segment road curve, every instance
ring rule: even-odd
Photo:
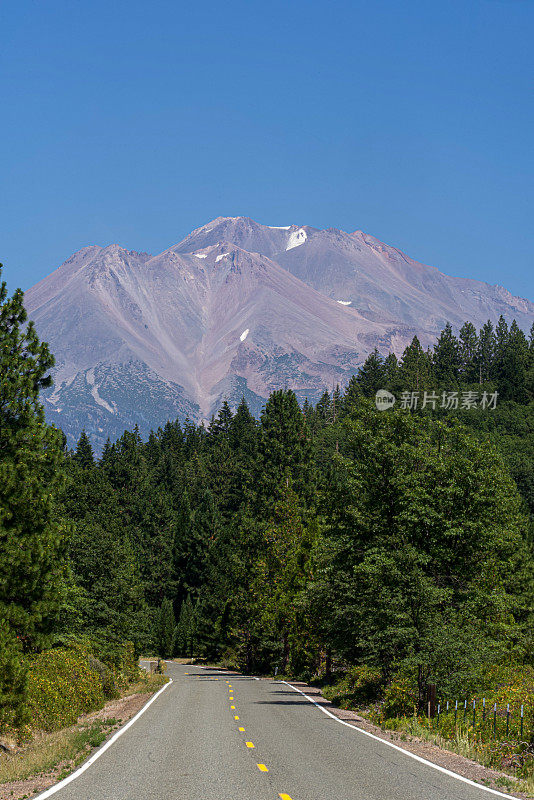
[[[460,781],[364,735],[355,728],[351,729],[324,714],[304,697],[286,684],[171,663],[167,668],[173,682],[133,725],[80,776],[54,793],[54,800],[465,800],[490,800],[498,795]]]

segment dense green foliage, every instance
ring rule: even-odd
[[[467,322],[457,338],[447,325],[432,351],[425,352],[416,337],[400,360],[374,352],[344,390],[325,393],[317,405],[300,408],[293,391],[273,392],[257,421],[243,402],[233,412],[226,402],[208,426],[170,421],[143,442],[137,430],[127,432],[96,458],[84,431],[74,452],[62,451],[60,434],[45,424],[37,396],[53,360],[25,321],[20,293],[7,301],[4,289],[0,328],[4,350],[0,470],[0,725],[22,720],[25,680],[20,658],[45,666],[78,642],[97,658],[87,666],[103,694],[112,693],[114,676],[132,677],[139,652],[206,657],[250,671],[281,672],[307,677],[345,670],[346,693],[364,697],[381,690],[395,704],[404,691],[421,707],[427,682],[436,682],[442,694],[474,693],[489,669],[533,663],[533,442],[534,346],[514,324],[486,325],[479,333]],[[373,399],[377,389],[435,395],[437,402],[378,412]],[[462,401],[476,393],[500,398],[495,408]],[[456,391],[458,402],[439,402]],[[30,686],[30,700],[38,694],[35,681]],[[57,650],[39,655],[47,643]]]
[[[75,722],[80,714],[101,706],[104,701],[103,683],[95,660],[91,663],[89,655],[81,650],[66,650],[61,647],[35,655],[31,658],[28,665],[28,704],[33,724],[38,728],[49,731],[64,727]]]
[[[57,496],[63,480],[61,433],[44,423],[44,413],[38,399],[40,389],[50,384],[48,372],[54,362],[45,343],[40,343],[31,322],[27,325],[22,293],[19,289],[9,299],[5,282],[0,285],[0,721],[17,723],[21,720],[25,688],[24,671],[21,666],[21,654],[44,644],[59,610],[63,597],[65,563],[63,549],[66,527],[57,512]]]
[[[495,332],[489,322],[480,333],[466,323],[458,339],[447,325],[432,351],[425,352],[416,338],[400,360],[374,352],[344,392],[325,393],[317,406],[300,408],[292,391],[273,392],[259,421],[252,417],[243,401],[234,414],[226,403],[208,427],[168,422],[143,444],[135,430],[109,446],[96,464],[85,436],[70,456],[67,516],[79,518],[69,552],[75,583],[87,592],[80,630],[93,631],[96,624],[109,635],[131,637],[143,649],[222,660],[247,670],[278,671],[307,676],[338,666],[363,665],[381,676],[382,686],[404,673],[423,704],[426,683],[434,680],[447,693],[470,691],[487,665],[532,661],[532,540],[528,530],[532,506],[532,345],[518,328],[500,321]],[[379,387],[402,392],[457,393],[458,403],[377,412],[372,398]],[[502,396],[496,407],[462,406],[462,397],[475,392]],[[87,614],[98,593],[106,607],[101,619]],[[127,588],[131,596],[106,591],[106,585]],[[101,564],[103,543],[109,548],[105,575]],[[120,596],[116,609],[107,606]]]

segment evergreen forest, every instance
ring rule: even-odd
[[[136,429],[127,431],[96,457],[84,430],[74,451],[67,450],[62,432],[46,423],[39,391],[49,385],[54,358],[26,318],[21,291],[9,297],[4,283],[0,295],[0,725],[15,725],[24,719],[27,662],[37,653],[84,644],[111,660],[130,641],[136,654],[192,657],[258,674],[283,674],[309,680],[364,670],[383,690],[395,685],[421,707],[429,681],[446,697],[475,692],[495,667],[530,670],[534,666],[533,613],[534,585],[534,329],[528,337],[514,322],[487,323],[480,331],[467,321],[457,333],[447,324],[432,348],[425,350],[416,337],[400,358],[374,351],[346,386],[324,394],[318,403],[300,405],[291,388],[272,392],[259,419],[253,418],[244,400],[234,409],[225,402],[209,424],[169,421],[143,441]],[[385,388],[398,398],[393,409],[377,411],[374,393]],[[420,398],[410,409],[400,400],[407,392]]]

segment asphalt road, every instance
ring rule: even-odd
[[[168,666],[168,673],[174,681],[134,724],[93,764],[75,780],[54,794],[55,800],[276,800],[432,800],[490,800],[494,795],[463,783],[330,718],[288,686],[274,682],[173,664]]]

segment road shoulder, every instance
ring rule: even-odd
[[[313,700],[319,706],[325,709],[340,720],[366,732],[380,739],[393,743],[398,747],[406,751],[479,784],[500,792],[509,793],[522,800],[529,800],[529,796],[519,793],[513,789],[518,780],[506,773],[485,767],[477,762],[413,736],[408,736],[399,732],[385,730],[373,724],[355,712],[350,710],[340,709],[324,698],[319,688],[297,681],[287,681],[290,685],[298,689]]]
[[[139,712],[162,686],[161,680],[156,680],[142,691],[134,692],[129,691],[125,696],[109,701],[99,710],[80,716],[75,724],[59,731],[48,733],[37,733],[27,745],[10,754],[0,754],[0,765],[5,760],[12,760],[14,769],[18,766],[17,762],[27,759],[36,763],[49,760],[54,761],[54,755],[68,750],[68,757],[60,758],[51,765],[26,778],[0,783],[0,800],[22,800],[35,795],[48,789],[63,779],[84,762],[114,734]]]

